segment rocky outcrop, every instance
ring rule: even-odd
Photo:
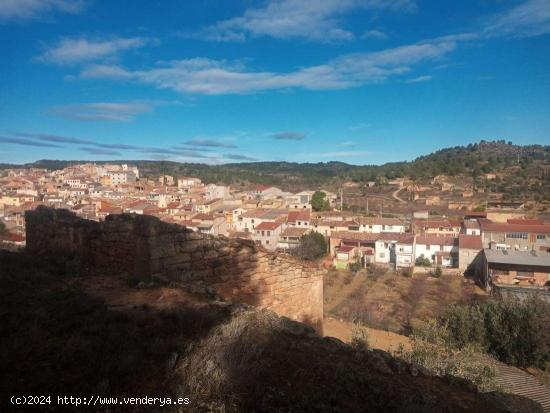
[[[70,211],[40,207],[26,213],[27,251],[36,255],[50,255],[54,254],[71,255],[78,257],[82,264],[97,273],[118,275],[124,274],[135,284],[158,278],[193,286],[198,289],[212,290],[227,302],[244,303],[273,310],[279,314],[310,324],[320,332],[322,328],[323,306],[323,270],[285,255],[270,253],[249,241],[215,237],[195,232],[182,226],[166,223],[152,216],[124,214],[108,216],[105,222],[96,222],[79,218]]]

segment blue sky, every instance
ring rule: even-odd
[[[0,162],[28,162],[40,159],[166,159],[185,162],[217,163],[278,160],[302,162],[342,161],[355,164],[378,164],[390,161],[409,160],[436,149],[487,139],[507,139],[519,144],[550,144],[550,0],[463,0],[459,1],[387,0],[322,0],[206,1],[0,0],[1,63],[0,68]]]

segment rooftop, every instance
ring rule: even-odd
[[[460,234],[459,237],[459,248],[462,249],[470,249],[479,250],[483,249],[481,236],[477,235],[472,235]]]
[[[495,249],[483,249],[488,263],[493,264],[510,264],[531,266],[550,267],[550,253],[547,252],[535,251],[497,250]]]

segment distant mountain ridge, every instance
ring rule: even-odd
[[[507,170],[519,168],[519,177],[547,180],[546,167],[550,165],[550,145],[535,145],[519,146],[502,140],[496,141],[482,141],[478,143],[442,149],[430,154],[419,157],[412,161],[394,162],[378,165],[352,165],[337,161],[313,163],[279,162],[274,161],[209,165],[198,163],[183,163],[171,161],[129,160],[95,161],[97,163],[127,163],[137,165],[145,176],[154,178],[162,174],[197,176],[205,182],[214,182],[237,185],[242,184],[258,184],[279,186],[289,190],[308,187],[315,188],[340,185],[344,181],[353,181],[360,182],[393,179],[406,176],[414,180],[425,180],[440,175],[458,176],[463,175],[476,178],[489,173],[506,173]],[[35,162],[21,165],[0,164],[0,168],[27,168],[31,167],[53,169],[61,169],[72,164],[90,162],[86,161],[39,160]]]

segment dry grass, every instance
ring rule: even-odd
[[[485,299],[485,293],[469,280],[453,275],[444,275],[437,279],[424,275],[416,275],[412,277],[407,277],[394,273],[390,273],[380,269],[374,269],[354,274],[344,270],[331,270],[327,275],[329,282],[325,282],[324,293],[325,314],[363,323],[371,327],[401,333],[408,333],[410,327],[428,319],[440,315],[450,303],[465,303]]]

